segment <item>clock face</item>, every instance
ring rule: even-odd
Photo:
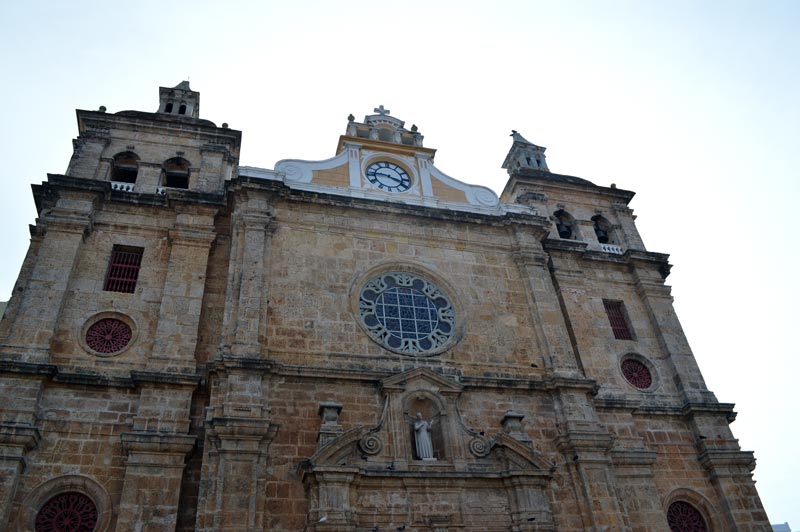
[[[386,161],[379,161],[370,164],[366,170],[366,176],[369,181],[380,189],[392,192],[402,192],[407,190],[411,187],[410,178],[407,172],[401,167],[394,163]]]

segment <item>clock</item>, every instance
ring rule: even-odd
[[[407,172],[401,167],[394,163],[386,161],[377,161],[366,167],[366,177],[371,183],[380,189],[392,192],[402,192],[408,190],[411,186],[410,178]]]

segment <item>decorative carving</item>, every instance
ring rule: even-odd
[[[437,460],[434,458],[432,441],[430,432],[435,423],[435,419],[428,421],[423,418],[421,413],[418,412],[414,421],[415,441],[416,453],[419,459],[424,460]]]
[[[668,523],[672,532],[707,532],[708,528],[700,512],[689,503],[682,501],[676,501],[669,506],[667,513]]]
[[[491,442],[486,438],[482,436],[476,436],[468,444],[470,452],[477,457],[482,458],[488,456],[490,452],[491,448]]]
[[[450,345],[455,329],[455,315],[451,302],[447,296],[432,283],[418,275],[406,272],[391,272],[372,279],[366,283],[360,294],[359,301],[359,311],[362,324],[373,339],[384,347],[397,353],[417,355],[436,354],[445,350]]]
[[[48,500],[38,512],[35,522],[35,531],[40,532],[92,532],[96,527],[98,520],[98,511],[93,501],[83,493],[75,492],[60,493]]]
[[[360,450],[369,455],[375,455],[381,452],[383,448],[383,442],[379,437],[372,433],[368,433],[363,437],[361,439],[358,443]]]
[[[123,350],[132,339],[132,331],[129,325],[119,319],[111,318],[106,318],[98,321],[90,326],[87,331],[85,341],[90,348],[98,353],[107,354],[112,354]]]

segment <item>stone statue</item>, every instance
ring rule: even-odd
[[[418,412],[415,419],[413,421],[413,425],[415,433],[415,443],[417,455],[421,460],[434,460],[432,441],[430,432],[435,422],[435,420],[428,421],[422,418],[422,414]]]

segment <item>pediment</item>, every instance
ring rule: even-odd
[[[448,394],[460,394],[462,390],[462,386],[452,379],[441,375],[427,368],[417,368],[386,378],[380,382],[381,387],[384,392],[393,391],[402,391],[425,390],[433,393]]]

